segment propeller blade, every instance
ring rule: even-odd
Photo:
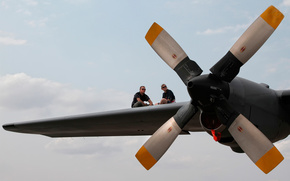
[[[197,111],[196,107],[190,103],[186,105],[185,105],[179,109],[177,113],[159,128],[147,141],[139,150],[136,155],[135,155],[139,162],[148,170],[154,165],[157,163],[157,162],[163,155],[168,149],[182,130],[182,129],[189,121],[194,115]]]
[[[231,48],[225,56],[210,69],[212,73],[221,79],[225,81],[230,82],[234,79],[239,72],[241,66],[242,66],[252,57],[265,42],[271,35],[275,30],[283,19],[284,15],[277,9],[273,6],[271,6],[265,10],[251,25],[242,35]]]
[[[263,172],[267,174],[277,166],[284,159],[282,155],[278,150],[266,136],[258,129],[246,118],[240,114],[231,125],[229,128],[229,131],[235,140],[238,144],[248,156]]]
[[[184,51],[174,39],[160,26],[156,23],[154,23],[148,31],[145,37],[147,41],[150,45],[161,58],[176,72],[185,84],[186,86],[188,80],[201,74],[202,72],[201,68],[198,65],[195,61],[190,60],[186,53]]]
[[[230,133],[241,148],[256,165],[258,167],[266,174],[276,167],[284,158],[278,150],[266,136],[255,126],[246,118],[241,114],[234,110],[228,103],[226,99],[222,96],[216,103],[216,111],[217,115],[223,124],[227,126]]]

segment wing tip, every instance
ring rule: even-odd
[[[155,22],[154,22],[148,31],[145,37],[145,38],[150,45],[150,47],[161,32],[163,29],[162,27]]]
[[[15,131],[16,129],[16,128],[15,124],[6,124],[2,126],[4,130],[5,129],[7,131]]]

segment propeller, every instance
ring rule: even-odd
[[[147,141],[139,150],[136,155],[136,157],[143,166],[148,170],[159,160],[168,149],[182,130],[183,128],[195,114],[198,110],[192,103],[189,103],[181,107],[176,114],[172,117],[159,128]]]
[[[148,170],[160,159],[181,132],[183,128],[197,112],[198,108],[202,110],[213,109],[218,118],[234,139],[241,148],[249,157],[264,173],[268,173],[278,165],[283,160],[283,156],[267,137],[246,118],[232,107],[227,100],[229,93],[229,84],[236,76],[239,72],[240,68],[254,55],[276,29],[284,17],[282,13],[273,6],[271,6],[264,11],[242,35],[231,48],[225,56],[213,66],[210,70],[213,74],[205,75],[201,75],[202,71],[195,61],[190,60],[184,51],[178,44],[162,27],[154,22],[145,37],[148,42],[160,57],[176,72],[187,87],[192,100],[184,106],[171,118],[158,129],[137,152],[136,157],[143,166]]]
[[[213,74],[217,76],[224,81],[231,82],[239,72],[241,66],[243,66],[258,50],[272,34],[278,26],[284,17],[284,15],[277,9],[273,6],[271,6],[265,10],[250,26],[242,35],[231,48],[224,57],[213,66],[210,70]]]
[[[216,104],[215,109],[217,116],[222,122],[222,123],[228,127],[228,130],[237,143],[248,156],[263,172],[267,174],[279,164],[284,158],[278,150],[267,137],[246,118],[231,107],[225,97],[221,95],[215,103]]]
[[[153,23],[153,24],[146,34],[145,38],[147,41],[160,57],[176,72],[185,84],[186,86],[188,81],[189,80],[194,77],[198,76],[202,73],[202,69],[199,67],[197,63],[189,59],[189,58],[182,48],[179,45],[163,28],[156,23]]]

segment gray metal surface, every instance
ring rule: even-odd
[[[51,137],[71,137],[94,136],[118,136],[141,135],[151,135],[163,124],[178,111],[177,110],[185,103],[173,103],[165,105],[152,106],[137,108],[132,108],[120,110],[80,115],[56,118],[45,119],[41,120],[9,124],[2,125],[5,130],[23,133],[39,134]],[[201,131],[202,129],[197,118],[190,124],[186,127]],[[186,129],[180,134],[189,134]]]

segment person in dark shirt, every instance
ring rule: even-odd
[[[133,100],[131,106],[132,108],[137,107],[148,106],[148,104],[145,103],[144,101],[145,101],[149,102],[149,106],[150,105],[153,105],[153,103],[150,99],[148,95],[145,94],[146,89],[145,86],[140,86],[140,88],[139,92],[138,92],[134,95]]]
[[[175,97],[172,91],[170,89],[169,90],[165,84],[162,84],[161,87],[162,90],[164,91],[162,95],[162,99],[161,99],[160,103],[157,104],[164,104],[171,103],[175,102]]]

